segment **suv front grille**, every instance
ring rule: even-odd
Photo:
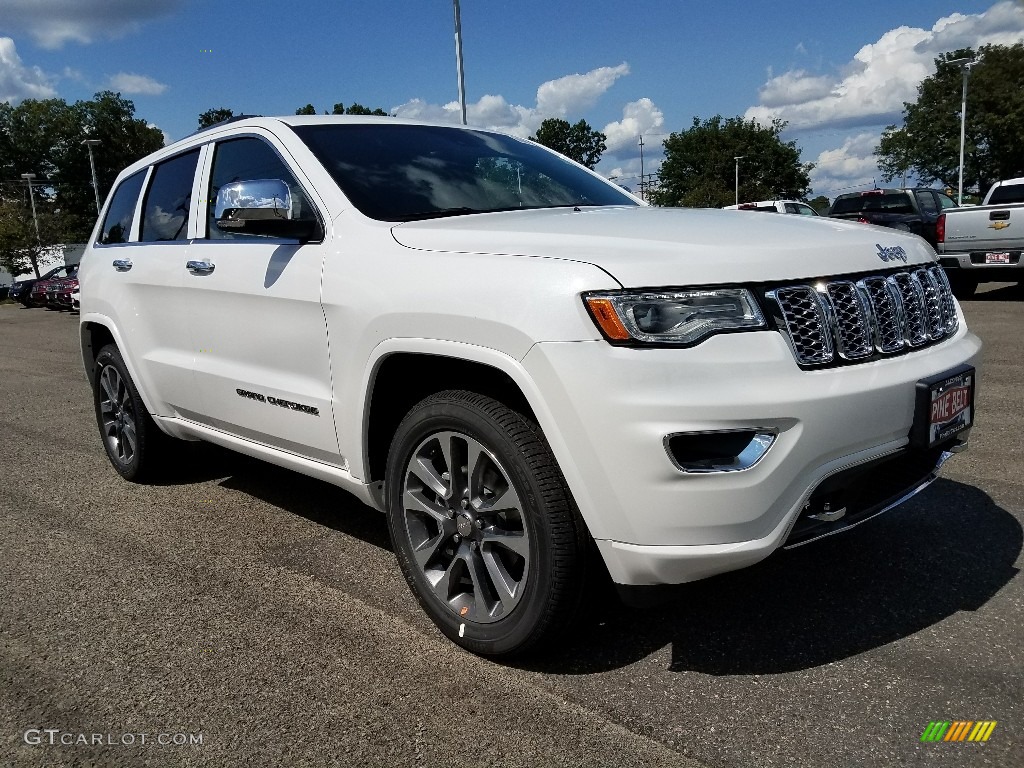
[[[868,360],[881,355],[891,355],[937,342],[953,334],[959,328],[956,307],[948,281],[941,267],[935,265],[895,272],[887,275],[872,275],[853,280],[841,279],[808,285],[785,286],[768,291],[766,295],[778,308],[778,326],[788,337],[798,364],[813,367]]]

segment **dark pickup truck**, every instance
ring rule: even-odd
[[[936,222],[942,210],[956,207],[956,203],[943,192],[928,188],[906,189],[875,189],[838,196],[830,209],[830,217],[888,227],[920,235],[935,248],[937,244]]]

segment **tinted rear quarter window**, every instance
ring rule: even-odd
[[[98,242],[103,244],[127,243],[131,230],[137,202],[145,176],[145,170],[136,173],[121,182],[114,194],[102,226]]]
[[[995,189],[989,201],[989,204],[997,205],[1024,202],[1024,184],[1015,184],[1011,185],[1004,185]]]
[[[181,240],[186,239],[193,184],[199,153],[197,149],[156,165],[146,196],[140,238],[143,242]]]

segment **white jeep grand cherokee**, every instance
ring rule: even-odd
[[[201,131],[127,168],[116,181],[81,265],[81,342],[102,440],[115,470],[129,480],[142,480],[161,467],[175,438],[206,440],[336,484],[386,513],[396,556],[413,593],[443,633],[474,653],[520,653],[570,625],[596,564],[621,586],[682,583],[755,563],[778,549],[842,531],[904,500],[929,483],[942,460],[963,447],[972,421],[980,341],[969,332],[933,252],[919,237],[827,219],[647,207],[595,174],[534,143],[493,132],[380,118],[290,117],[245,119]]]

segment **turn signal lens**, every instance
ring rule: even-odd
[[[610,298],[588,297],[585,302],[599,328],[609,340],[625,341],[631,338],[629,333],[618,316]]]

